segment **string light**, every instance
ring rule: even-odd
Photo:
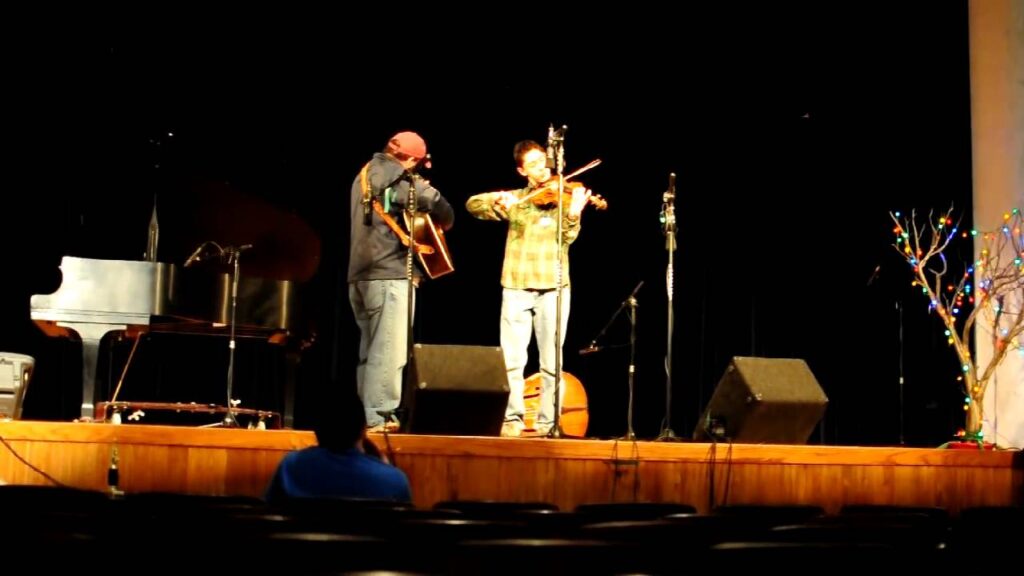
[[[955,225],[951,210],[921,227],[912,213],[905,222],[902,212],[894,211],[893,244],[913,269],[912,287],[919,287],[927,299],[929,313],[934,310],[944,323],[943,333],[948,345],[956,348],[961,368],[956,378],[964,395],[963,410],[971,415],[971,428],[977,424],[985,382],[978,379],[983,373],[991,372],[991,367],[977,365],[969,348],[973,328],[987,326],[994,338],[993,345],[1000,359],[1006,351],[1015,350],[1024,357],[1024,339],[1020,335],[1014,316],[1004,315],[997,326],[998,315],[1012,308],[1003,300],[1008,290],[1019,290],[1019,279],[1024,271],[1024,218],[1020,207],[1003,213],[1003,223],[996,228],[980,234],[983,243],[976,243],[976,260],[966,260],[959,282],[942,284],[944,279],[956,278],[952,261],[960,255],[946,250],[955,238],[979,238],[979,231],[974,228],[962,229]],[[982,430],[971,432],[961,429],[956,434],[966,440],[982,442]],[[972,325],[964,325],[964,333],[959,333],[958,323],[966,319]],[[972,410],[972,404],[977,404],[978,410]]]

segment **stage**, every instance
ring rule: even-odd
[[[953,514],[970,507],[1020,505],[1024,502],[1024,459],[1019,451],[995,451],[875,447],[721,444],[579,439],[544,439],[373,434],[371,439],[409,475],[416,506],[429,507],[440,501],[458,499],[550,502],[567,511],[585,503],[620,501],[657,501],[689,503],[702,513],[722,504],[812,504],[836,514],[846,504],[874,504],[943,507]],[[128,493],[154,491],[196,494],[261,496],[279,460],[289,451],[316,443],[310,431],[222,429],[155,425],[9,421],[0,423],[0,481],[12,484],[50,484],[35,468],[63,484],[82,489],[106,490],[109,470],[116,454],[119,488]]]

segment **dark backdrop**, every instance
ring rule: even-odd
[[[949,439],[962,420],[954,359],[922,297],[909,288],[910,273],[891,249],[889,210],[959,208],[969,221],[970,143],[966,2],[946,2],[917,9],[864,6],[739,10],[688,8],[676,13],[590,14],[590,24],[556,24],[535,35],[525,23],[481,19],[456,31],[415,31],[354,14],[348,24],[266,27],[262,33],[213,32],[21,45],[8,113],[13,164],[4,232],[8,255],[0,348],[35,355],[40,363],[26,402],[26,418],[63,419],[77,414],[77,349],[42,337],[28,318],[29,296],[57,289],[61,255],[140,259],[155,195],[161,223],[160,260],[181,263],[202,237],[195,213],[206,213],[205,225],[238,226],[235,202],[257,201],[308,226],[320,241],[316,274],[302,285],[302,302],[316,339],[303,356],[297,424],[303,427],[319,389],[352,384],[357,335],[345,293],[348,188],[361,165],[399,129],[424,135],[435,163],[428,177],[457,206],[457,224],[447,237],[458,271],[421,289],[415,339],[428,343],[497,345],[503,225],[472,220],[461,206],[471,194],[519,185],[510,151],[519,139],[545,140],[548,124],[568,125],[565,147],[569,171],[599,157],[604,163],[579,179],[610,202],[607,212],[587,211],[581,236],[572,249],[573,297],[564,368],[584,381],[590,400],[592,436],[619,436],[626,427],[628,346],[586,356],[575,353],[596,335],[639,281],[635,427],[639,437],[656,437],[666,408],[667,256],[658,215],[670,171],[677,177],[678,247],[675,257],[672,423],[677,433],[688,436],[731,356],[803,357],[831,400],[813,441],[837,444],[896,444],[932,445]],[[218,401],[222,396],[227,346],[219,339],[153,338],[141,359],[132,392],[138,399]],[[254,341],[240,348],[238,383],[247,406],[274,407],[282,360]],[[602,344],[628,344],[629,326],[623,315],[610,327]],[[116,344],[105,368],[115,375],[127,349]],[[284,250],[284,259],[311,258]]]

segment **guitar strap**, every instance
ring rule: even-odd
[[[373,210],[381,219],[398,237],[404,246],[409,247],[410,240],[408,235],[389,213],[385,212],[379,200],[371,194],[371,188],[368,177],[368,169],[370,164],[369,162],[361,169],[360,176],[363,204],[372,203]],[[416,249],[418,254],[432,254],[435,250],[431,247],[423,244],[417,244]]]

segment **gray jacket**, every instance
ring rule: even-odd
[[[351,187],[351,225],[348,282],[406,278],[405,263],[407,250],[398,237],[377,214],[371,210],[369,225],[365,224],[361,177],[357,175]],[[400,225],[403,221],[402,213],[406,206],[410,184],[415,183],[417,209],[421,212],[429,212],[436,225],[447,231],[453,226],[455,211],[439,191],[422,178],[414,177],[402,168],[397,160],[383,153],[376,153],[370,161],[367,176],[373,196],[378,199]]]

